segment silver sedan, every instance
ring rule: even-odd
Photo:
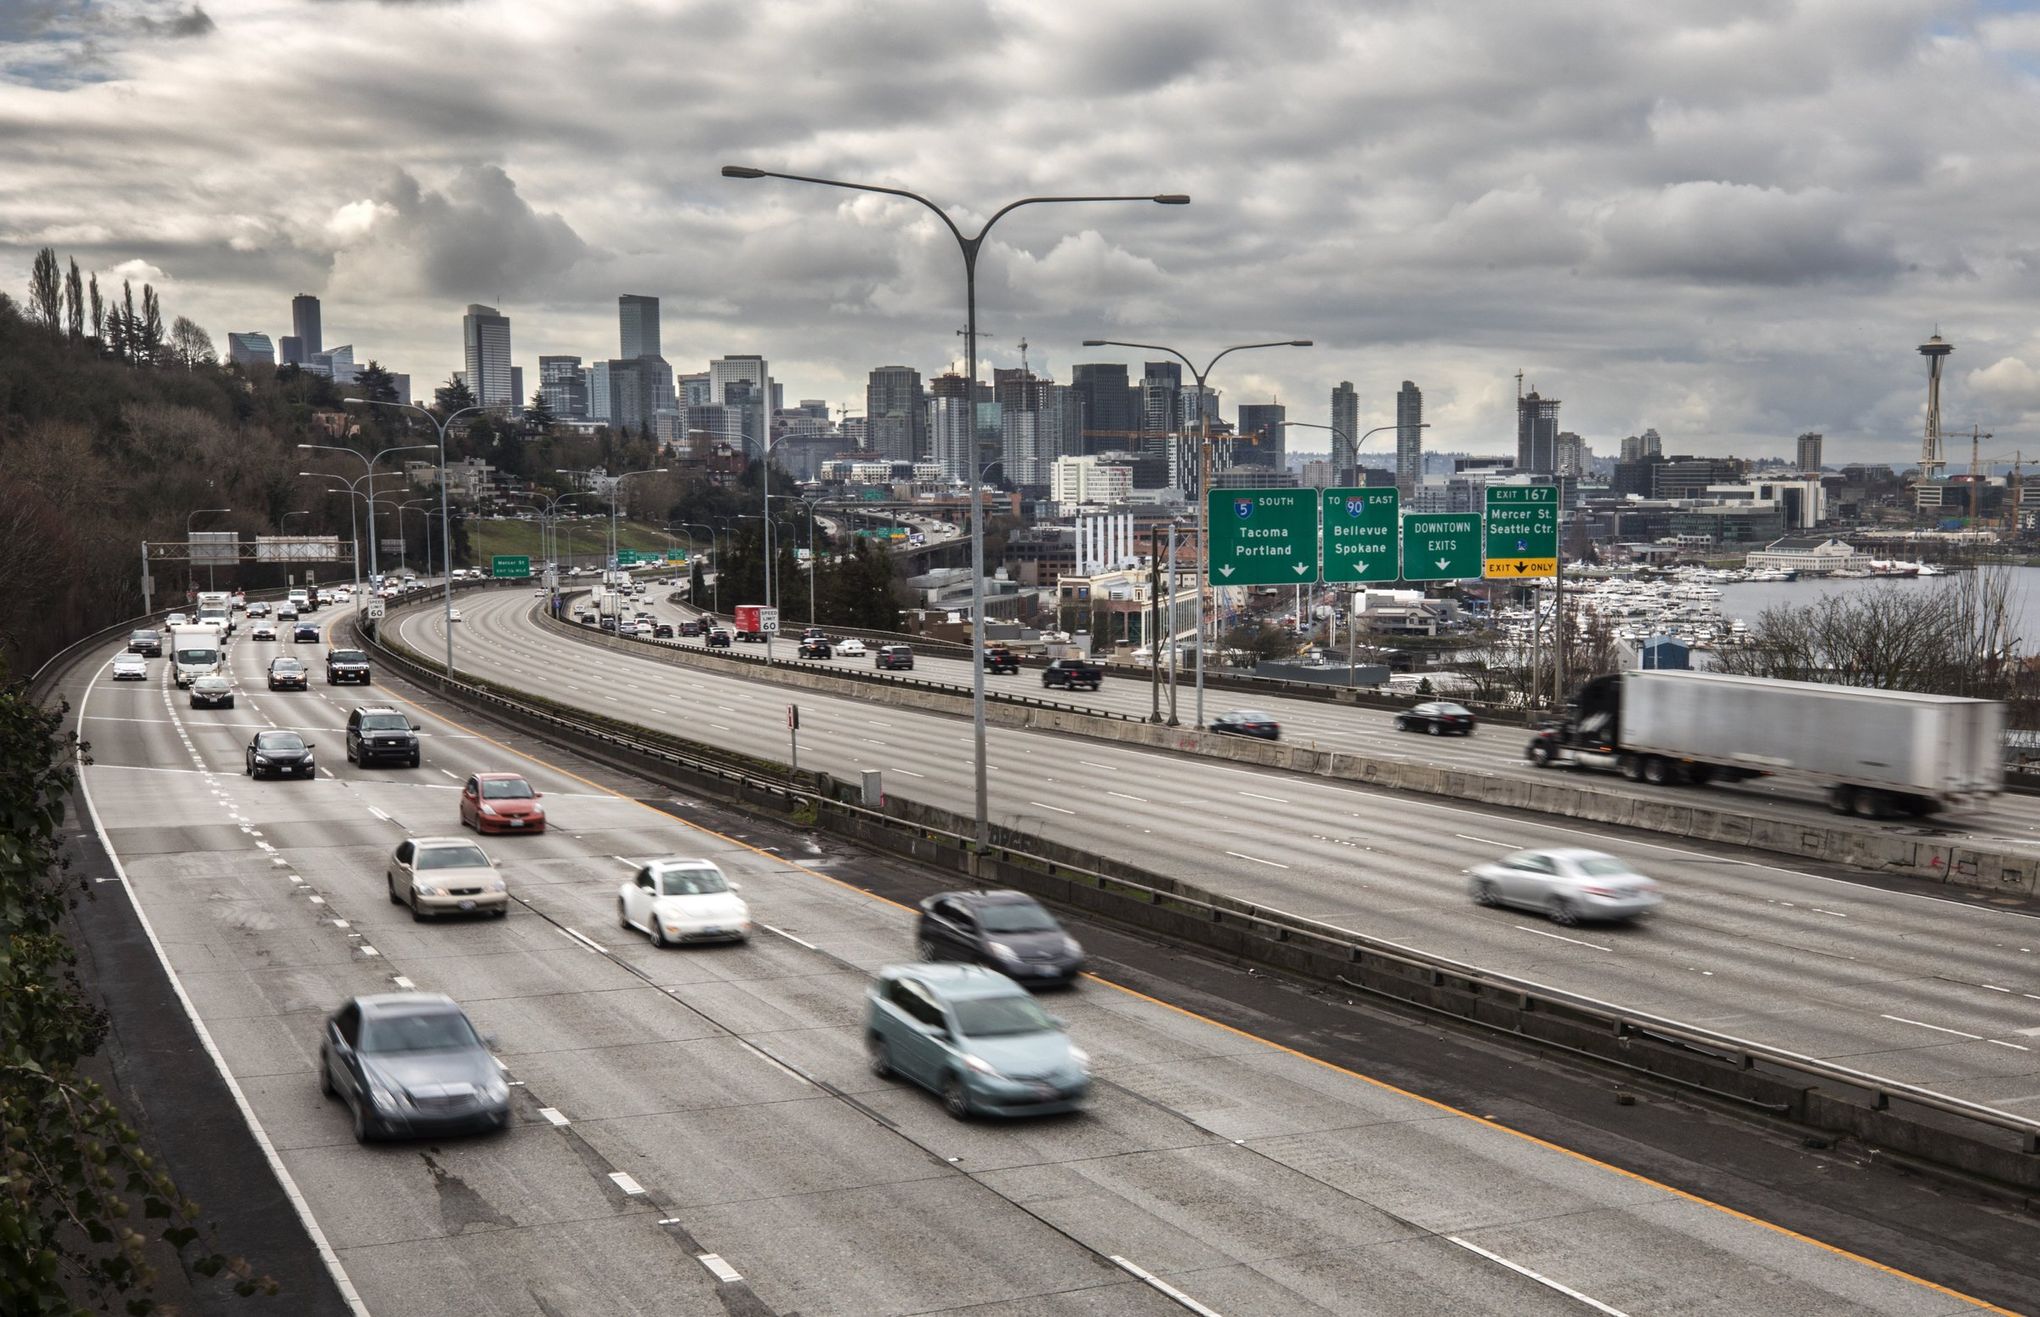
[[[1514,906],[1542,913],[1556,924],[1571,925],[1586,920],[1627,920],[1656,911],[1663,901],[1657,884],[1623,860],[1591,849],[1524,850],[1476,867],[1470,873],[1470,891],[1477,904]]]

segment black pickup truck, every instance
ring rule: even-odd
[[[1050,688],[1081,689],[1098,690],[1102,684],[1103,670],[1100,665],[1085,660],[1073,659],[1058,659],[1049,663],[1043,673],[1043,685]]]
[[[1018,673],[1020,665],[1016,653],[1005,645],[986,645],[983,652],[985,671],[996,674],[1007,673]]]

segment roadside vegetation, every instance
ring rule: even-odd
[[[242,1296],[276,1293],[275,1282],[256,1275],[248,1263],[210,1250],[203,1237],[200,1205],[187,1200],[106,1091],[80,1071],[104,1041],[108,1022],[80,988],[62,921],[86,891],[68,874],[59,836],[83,747],[62,729],[62,711],[37,706],[0,663],[0,1137],[0,1312],[15,1315],[110,1311],[139,1314],[157,1311],[158,1264],[176,1256],[188,1270]]]

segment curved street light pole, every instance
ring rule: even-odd
[[[366,454],[347,446],[300,443],[295,446],[301,450],[312,450],[343,453],[364,461],[364,471],[372,470],[375,462],[389,453],[430,449],[432,445],[410,445],[381,449],[372,454]],[[369,573],[372,580],[378,575],[377,550],[378,545],[374,517],[374,509],[372,501],[368,509],[367,526],[369,541]]]
[[[1214,355],[1201,371],[1182,351],[1163,345],[1086,338],[1082,346],[1114,346],[1167,353],[1191,369],[1196,382],[1199,417],[1197,512],[1198,518],[1198,642],[1195,654],[1195,723],[1198,728],[1204,728],[1204,680],[1208,583],[1208,542],[1207,511],[1209,502],[1210,460],[1209,408],[1206,397],[1206,381],[1210,372],[1220,360],[1233,352],[1265,348],[1314,346],[1312,340],[1301,339],[1239,344],[1226,347]]]
[[[446,635],[445,673],[450,679],[454,669],[454,629],[452,621],[451,584],[452,578],[448,478],[446,452],[446,435],[453,421],[463,415],[491,410],[495,405],[478,404],[452,412],[442,418],[425,408],[415,404],[372,399],[346,398],[344,404],[361,406],[374,405],[415,412],[425,417],[436,429],[439,460],[439,500],[442,525],[443,625]]]
[[[719,584],[721,557],[718,553],[715,536],[717,532],[715,527],[706,523],[679,522],[673,523],[689,530],[699,529],[709,536],[711,545],[710,556],[710,564],[713,569],[713,577],[710,581],[712,592],[712,602],[710,612],[719,612]],[[699,609],[699,599],[690,599],[693,606]]]
[[[371,470],[352,480],[333,473],[305,471],[298,472],[299,477],[324,479],[336,483],[328,488],[335,491],[344,488],[350,495],[350,533],[353,538],[352,552],[355,593],[360,594],[361,584],[360,523],[353,500],[360,499],[370,504],[371,525],[373,513],[373,491],[372,482],[377,476],[392,477],[401,474],[393,472],[376,472]],[[370,491],[365,494],[361,488],[362,484],[370,484]]]
[[[724,164],[722,177],[751,180],[770,178],[893,196],[916,202],[937,216],[958,244],[963,260],[967,314],[966,335],[966,377],[971,407],[973,445],[975,449],[976,370],[978,337],[975,292],[975,266],[987,234],[1003,216],[1026,205],[1089,202],[1146,202],[1169,205],[1188,205],[1190,198],[1182,194],[1043,196],[1019,198],[992,213],[975,235],[966,235],[947,212],[924,196],[904,189]],[[990,849],[986,744],[985,678],[983,656],[985,637],[984,553],[981,481],[973,481],[971,493],[972,519],[971,533],[972,547],[974,806],[978,850]]]

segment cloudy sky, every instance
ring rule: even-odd
[[[1510,451],[1518,369],[1600,453],[1652,425],[1673,451],[1774,455],[1806,428],[1827,433],[1829,462],[1916,458],[1925,392],[1917,344],[1937,327],[1954,344],[1945,423],[1994,430],[1996,450],[2040,450],[2040,12],[1990,0],[1428,0],[1331,3],[1168,0],[0,0],[0,287],[21,298],[35,249],[49,243],[88,269],[155,282],[168,308],[211,329],[286,333],[292,293],[322,296],[326,337],[413,375],[419,392],[460,366],[460,312],[472,300],[506,311],[529,386],[539,353],[615,354],[618,293],[662,297],[665,355],[683,372],[727,352],[764,352],[788,394],[860,407],[868,367],[901,362],[933,374],[960,352],[961,261],[939,221],[912,203],[779,182],[720,179],[723,162],[913,188],[970,225],[1028,194],[1188,192],[1189,208],[1124,203],[1027,208],[999,222],[979,271],[988,362],[1029,362],[1066,381],[1086,336],[1172,343],[1199,357],[1232,342],[1307,336],[1317,347],[1232,355],[1212,378],[1227,403],[1283,401],[1293,419],[1325,421],[1337,382],[1355,381],[1370,425],[1389,422],[1401,379],[1425,389],[1432,448]]]

